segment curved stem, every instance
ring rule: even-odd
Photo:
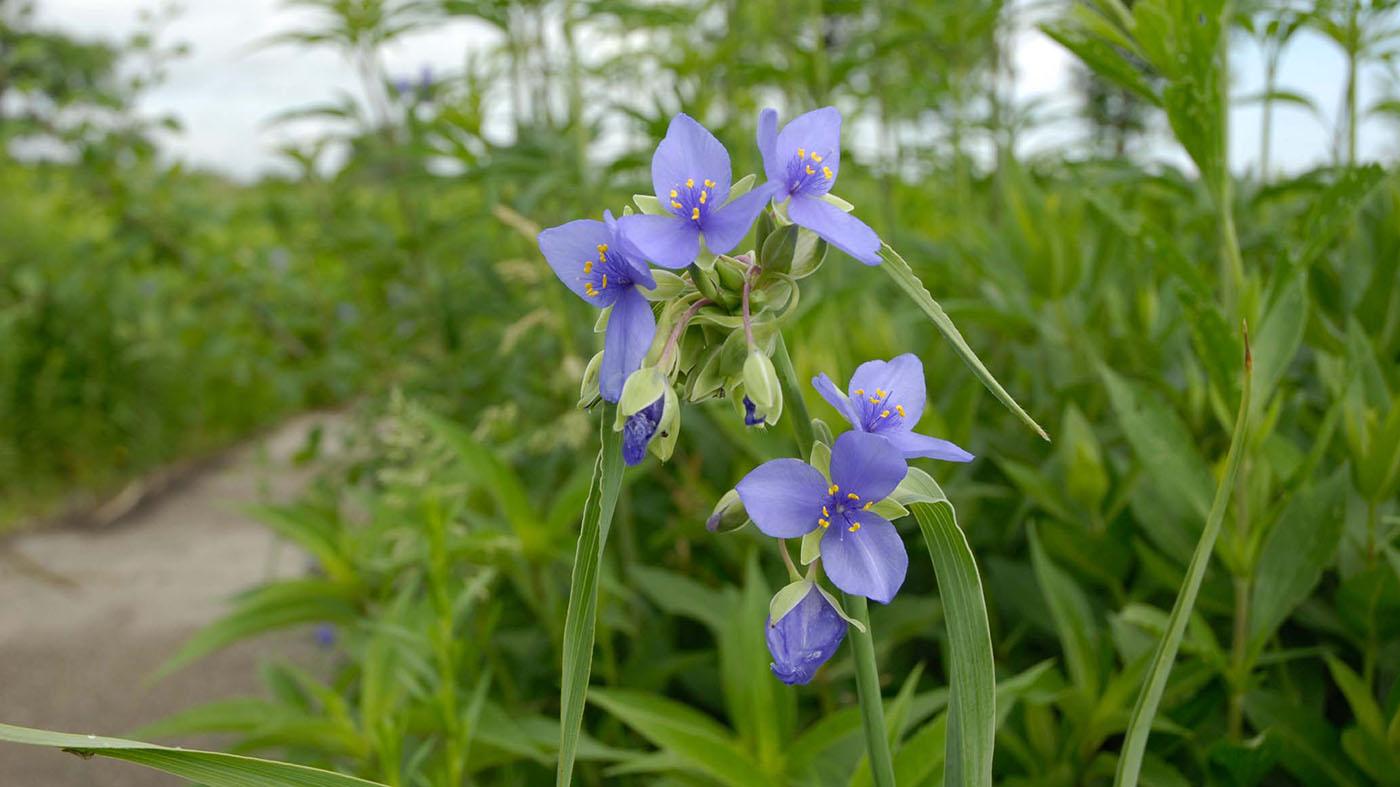
[[[856,668],[858,693],[861,711],[862,723],[873,780],[876,787],[895,787],[894,773],[886,728],[873,639],[873,631],[869,622],[867,601],[864,597],[846,594],[845,607],[849,615],[865,627],[864,633],[854,626],[849,631]]]
[[[795,437],[798,441],[802,456],[809,456],[815,439],[810,415],[806,407],[796,373],[781,333],[779,333],[772,359],[783,390],[784,406],[789,409]]]
[[[658,365],[664,367],[669,356],[676,346],[688,323],[701,308],[712,303],[710,299],[702,297],[688,308],[678,321],[669,336],[659,358]]]

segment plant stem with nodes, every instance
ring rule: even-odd
[[[678,344],[679,338],[683,333],[688,323],[700,309],[714,302],[702,297],[689,307],[677,322],[668,337],[658,361],[658,365],[664,367],[671,353]]]

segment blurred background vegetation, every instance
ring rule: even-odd
[[[122,43],[84,41],[37,24],[26,2],[0,1],[0,527],[107,494],[154,468],[215,450],[300,410],[344,405],[359,428],[356,451],[322,459],[321,480],[303,501],[262,511],[268,526],[315,557],[311,575],[254,589],[175,659],[172,669],[243,637],[293,625],[326,625],[337,665],[324,675],[270,663],[267,695],[190,710],[149,733],[233,732],[239,746],[403,785],[547,784],[553,771],[563,604],[596,427],[575,405],[578,379],[596,344],[590,313],[560,289],[532,243],[536,228],[619,208],[647,187],[649,154],[674,111],[692,113],[728,143],[738,174],[759,168],[752,131],[759,108],[842,107],[850,130],[841,194],[912,263],[998,378],[1055,438],[1041,443],[984,391],[883,279],[834,254],[786,329],[799,372],[844,378],[860,361],[915,350],[925,361],[930,387],[925,427],[979,454],[970,467],[935,466],[983,569],[1001,687],[997,777],[1004,784],[1107,784],[1141,677],[1200,530],[1233,424],[1246,319],[1254,341],[1256,420],[1238,490],[1151,741],[1144,784],[1400,784],[1400,180],[1357,154],[1360,123],[1396,120],[1400,13],[1387,1],[1240,2],[1222,16],[1233,53],[1248,39],[1266,61],[1263,103],[1260,166],[1214,179],[1201,143],[1173,112],[1173,90],[1196,73],[1137,56],[1126,41],[1095,37],[1117,3],[847,2],[840,0],[298,0],[308,25],[266,45],[333,49],[355,73],[360,93],[289,110],[278,122],[320,119],[324,134],[284,150],[285,173],[247,183],[169,163],[154,140],[170,122],[133,111],[135,98],[180,64],[180,51],[145,31]],[[865,780],[850,660],[842,653],[808,690],[789,691],[769,677],[760,621],[783,572],[757,537],[706,534],[709,506],[757,460],[791,453],[785,430],[752,435],[723,406],[690,408],[674,461],[630,475],[605,573],[584,779],[591,784],[853,784]],[[929,571],[913,571],[898,604],[874,611],[901,785],[938,784],[947,719],[939,603]],[[1297,35],[1330,40],[1347,62],[1328,165],[1282,175],[1268,162],[1276,106],[1317,106],[1278,80]],[[1032,154],[1017,143],[1046,120],[1014,98],[1013,31],[1039,23],[1078,55],[1079,134]],[[460,70],[403,77],[385,71],[382,48],[415,31],[467,18],[493,29],[497,46],[465,55]],[[1197,167],[1146,155],[1175,136]],[[1375,78],[1382,98],[1363,105],[1357,84]]]

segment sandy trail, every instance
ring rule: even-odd
[[[219,653],[153,685],[147,679],[196,629],[220,616],[230,595],[271,577],[297,574],[305,560],[293,547],[279,542],[240,509],[250,502],[288,499],[308,483],[309,471],[294,468],[289,460],[316,425],[335,427],[336,415],[315,414],[298,418],[241,448],[104,530],[57,528],[24,533],[0,541],[0,722],[72,732],[120,735],[172,713],[212,699],[260,692],[256,666],[267,659],[285,659],[311,665],[323,658],[305,634],[265,637]],[[187,782],[128,764],[98,758],[88,761],[59,752],[0,743],[0,785],[11,787],[123,787],[179,785]]]

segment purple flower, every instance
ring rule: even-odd
[[[882,437],[854,431],[842,434],[831,449],[830,484],[817,469],[798,459],[780,459],[767,462],[752,470],[736,487],[750,518],[763,533],[776,538],[799,538],[819,527],[825,530],[819,549],[829,578],[841,590],[888,604],[904,581],[909,559],[901,539],[891,522],[869,510],[893,491],[908,471],[900,452]]]
[[[757,140],[768,179],[777,189],[774,199],[778,201],[789,200],[787,214],[793,223],[808,229],[862,263],[869,265],[880,264],[881,241],[874,231],[863,222],[822,199],[830,190],[839,171],[841,114],[835,107],[825,107],[802,115],[791,121],[779,133],[777,111],[764,109],[759,116]]]
[[[641,463],[645,457],[648,446],[655,435],[661,422],[664,410],[665,396],[659,397],[651,404],[627,418],[623,426],[622,451],[625,465],[634,466]]]
[[[723,254],[734,248],[747,232],[773,193],[771,186],[760,187],[726,204],[731,184],[731,166],[727,150],[710,132],[683,112],[672,119],[666,136],[657,147],[652,160],[652,178],[656,196],[666,215],[636,215],[624,217],[620,223],[626,236],[653,262],[669,268],[683,268],[696,259],[702,234],[709,252]]]
[[[872,360],[860,365],[851,377],[848,389],[849,396],[840,392],[824,372],[813,378],[812,383],[818,392],[849,421],[856,430],[881,436],[895,446],[905,458],[924,457],[956,462],[970,462],[975,456],[949,441],[912,432],[923,412],[925,401],[925,381],[921,361],[914,354],[903,354],[888,361]]]
[[[810,589],[800,602],[776,621],[769,619],[766,629],[767,644],[773,659],[771,666],[773,674],[786,684],[797,685],[809,683],[817,669],[831,657],[840,645],[846,633],[847,624],[813,583]]]
[[[598,308],[612,307],[607,326],[599,383],[601,396],[609,402],[617,402],[627,376],[639,367],[654,338],[655,320],[651,307],[637,287],[654,288],[655,281],[638,250],[621,234],[611,212],[604,212],[604,221],[577,220],[542,231],[538,240],[540,249],[561,282],[586,302]]]

